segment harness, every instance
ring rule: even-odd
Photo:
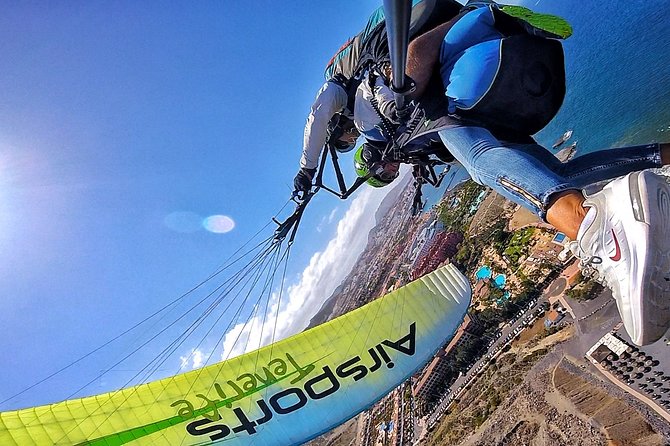
[[[393,125],[394,132],[388,132],[389,120],[380,118],[388,143],[385,151],[390,160],[402,161],[421,151],[421,147],[440,140],[436,133],[451,126],[471,125],[485,127],[501,140],[517,142],[532,142],[531,136],[545,126],[558,112],[565,94],[565,78],[563,52],[560,40],[569,37],[571,30],[569,24],[559,17],[533,13],[525,8],[508,11],[508,7],[491,3],[484,5],[465,6],[447,35],[466,17],[475,10],[487,11],[494,17],[494,26],[501,34],[501,62],[494,79],[481,98],[470,109],[458,109],[449,114],[449,100],[445,94],[445,85],[441,76],[434,75],[429,84],[428,93],[423,95],[420,104],[412,103],[410,117],[403,123]],[[378,104],[371,102],[376,112],[381,115]]]
[[[340,73],[334,75],[334,77],[330,79],[330,81],[342,87],[345,91],[347,95],[347,101],[346,108],[348,116],[353,116],[356,91],[361,83],[362,83],[365,71],[366,70],[357,70],[356,76],[349,78]]]
[[[331,59],[327,65],[325,72],[326,79],[342,87],[347,94],[346,117],[353,116],[355,97],[356,91],[366,74],[373,71],[375,67],[390,61],[383,7],[379,7],[370,17],[364,29],[358,34],[346,42]],[[455,17],[461,10],[463,6],[455,0],[413,0],[410,27],[410,38],[417,36]],[[337,125],[336,119],[331,125]],[[395,133],[394,129],[391,134]]]

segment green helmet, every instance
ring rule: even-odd
[[[374,187],[383,187],[393,182],[398,175],[397,170],[392,173],[387,173],[383,167],[389,163],[382,161],[381,152],[377,149],[372,147],[367,144],[362,144],[356,151],[354,158],[354,165],[357,176],[361,178],[367,178],[366,183]],[[376,171],[372,176],[371,171]]]

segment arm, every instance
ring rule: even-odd
[[[308,116],[304,132],[303,149],[300,166],[305,169],[314,169],[317,167],[319,158],[327,137],[328,123],[333,116],[344,109],[347,103],[347,95],[345,90],[339,85],[333,82],[327,81],[319,91]]]
[[[383,78],[380,75],[375,81],[374,95],[378,102],[381,113],[392,122],[398,123],[398,120],[396,114],[396,106],[394,92],[384,82]]]

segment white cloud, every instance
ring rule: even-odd
[[[331,212],[328,217],[328,222],[329,224],[332,223],[334,219],[337,212],[338,208],[334,208]]]
[[[277,311],[279,297],[275,292],[271,299],[271,308],[264,323],[260,314],[246,324],[239,324],[229,331],[224,338],[222,359],[226,359],[258,348],[272,341],[277,319],[274,341],[282,339],[305,329],[310,320],[336,288],[351,270],[367,243],[368,234],[375,224],[375,213],[381,201],[390,190],[366,188],[352,201],[350,206],[337,225],[336,234],[323,251],[315,253],[297,282],[286,287]],[[327,217],[333,219],[335,215],[335,210]]]
[[[183,370],[187,368],[194,369],[201,367],[204,363],[205,355],[200,349],[191,349],[190,353],[184,356],[180,356],[181,365],[180,366],[180,370]]]
[[[336,208],[335,208],[331,211],[329,215],[322,217],[321,221],[319,223],[316,228],[317,232],[321,233],[325,228],[326,226],[331,224],[334,220],[338,210],[337,206]]]

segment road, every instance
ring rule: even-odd
[[[506,346],[511,344],[520,334],[523,329],[530,326],[539,318],[543,317],[544,313],[541,309],[542,305],[546,303],[545,307],[549,304],[548,299],[545,295],[532,302],[524,308],[520,307],[519,311],[512,322],[504,326],[492,340],[494,341],[485,353],[473,363],[473,365],[452,384],[440,402],[429,416],[425,424],[425,428],[429,428],[435,425],[446,411],[453,400],[457,398],[487,366],[493,358],[497,357]],[[421,437],[422,432],[417,432],[417,438]]]

